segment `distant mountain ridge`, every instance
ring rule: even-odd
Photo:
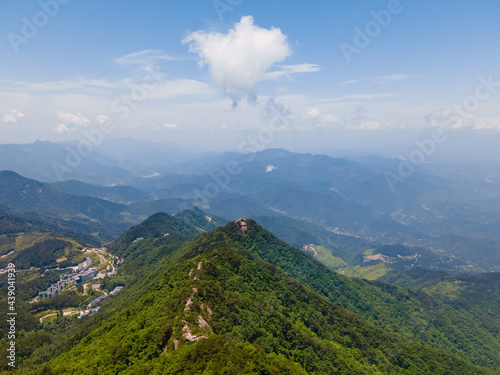
[[[94,152],[84,158],[80,157],[77,160],[81,160],[75,168],[76,161],[69,157],[77,152],[67,144],[57,143],[46,141],[38,141],[31,144],[22,145],[14,144],[0,144],[0,170],[12,170],[18,173],[40,181],[53,182],[59,181],[60,178],[67,179],[75,179],[89,182],[108,183],[125,180],[132,177],[130,172],[118,166],[116,162]],[[65,168],[64,171],[58,174],[57,171],[67,164],[68,157],[71,162],[72,168]]]
[[[185,202],[181,200],[160,200],[153,202],[146,202],[127,205],[116,203],[106,200],[81,195],[77,196],[63,193],[50,184],[26,178],[12,171],[0,171],[0,203],[8,209],[41,216],[49,216],[57,220],[62,220],[69,224],[62,227],[80,228],[88,234],[97,233],[96,241],[109,242],[131,226],[138,223],[143,219],[156,212],[163,211],[174,213],[179,212],[182,208],[187,208]],[[105,187],[104,192],[110,192]],[[75,184],[80,187],[80,183]]]
[[[197,158],[195,153],[183,152],[177,147],[127,139],[117,139],[101,145],[85,160],[101,165],[76,167],[81,175],[66,175],[67,181],[57,182],[53,185],[61,192],[82,197],[92,197],[124,205],[120,211],[110,216],[102,215],[91,217],[101,222],[113,220],[119,226],[110,225],[114,236],[156,212],[167,212],[171,214],[197,206],[204,211],[230,219],[255,216],[284,216],[313,223],[335,233],[358,237],[381,244],[403,244],[432,251],[439,257],[454,259],[447,265],[461,272],[495,271],[500,269],[500,235],[497,229],[500,224],[500,213],[498,180],[494,177],[500,167],[490,164],[474,167],[423,165],[404,178],[393,192],[389,187],[384,174],[389,171],[396,174],[400,160],[366,156],[349,160],[322,155],[300,154],[281,149],[270,149],[250,154],[231,152],[219,154],[207,153]],[[8,148],[21,149],[30,155],[27,159],[16,151],[11,154],[17,156],[12,164],[32,174],[45,171],[40,163],[50,163],[60,157],[44,156],[57,149],[63,157],[68,144],[38,142],[30,145],[3,145]],[[236,163],[235,172],[228,174],[227,164]],[[116,173],[108,168],[122,168],[126,174]],[[91,216],[80,207],[76,210],[86,217]],[[179,158],[167,156],[178,153]],[[439,264],[445,264],[436,258]]]

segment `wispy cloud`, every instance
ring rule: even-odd
[[[303,73],[318,72],[321,68],[321,66],[315,64],[303,63],[304,64],[291,65],[287,65],[281,66],[282,69],[266,73],[265,78],[270,79],[275,79],[279,78],[283,76],[289,76],[292,74]]]
[[[344,81],[339,83],[339,85],[349,85],[354,84],[360,81],[356,80],[347,80],[349,81]]]
[[[180,58],[171,56],[164,51],[152,49],[147,49],[149,50],[144,50],[135,52],[115,59],[115,63],[122,66],[149,66],[156,65],[163,62],[167,61],[180,60]]]
[[[379,98],[384,98],[391,97],[391,95],[383,93],[377,93],[375,94],[354,94],[337,97],[331,98],[321,99],[317,101],[322,102],[333,102],[351,100],[369,100]]]
[[[362,82],[369,82],[373,84],[385,84],[391,82],[404,80],[416,78],[415,76],[406,74],[393,74],[391,75],[383,75],[366,77],[361,79],[356,79],[340,82],[339,85],[350,85]]]
[[[370,131],[392,129],[398,128],[393,124],[388,122],[382,122],[369,117],[366,114],[366,110],[364,106],[359,105],[357,106],[351,106],[342,110],[335,110],[335,114],[329,113],[323,113],[318,107],[306,107],[305,112],[302,116],[305,121],[305,125],[304,130],[311,130],[319,128],[326,129],[328,128],[354,130]]]
[[[117,88],[117,85],[105,79],[93,79],[80,78],[73,80],[48,81],[42,82],[30,82],[20,81],[4,80],[4,82],[10,85],[15,91],[32,92],[54,92],[71,90],[102,89],[110,89]]]
[[[176,80],[165,81],[159,84],[155,90],[151,92],[150,97],[152,99],[164,99],[183,96],[195,96],[200,97],[207,96],[211,96],[215,94],[214,90],[206,83],[195,80],[187,79],[180,79]]]
[[[385,126],[379,122],[374,120],[366,120],[359,123],[350,124],[346,126],[347,129],[356,130],[379,130],[383,128],[392,128],[389,126]]]
[[[411,79],[415,78],[415,76],[406,74],[394,74],[390,75],[385,75],[375,76],[364,78],[368,81],[375,84],[383,84],[395,81],[399,81],[404,80]]]
[[[444,129],[457,130],[500,130],[500,117],[492,117],[490,118],[480,117],[470,113],[465,116],[451,115],[447,115],[447,113],[443,111],[436,111],[424,117],[430,127],[440,127]]]

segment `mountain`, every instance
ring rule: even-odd
[[[176,145],[170,144],[166,145],[147,141],[140,141],[130,138],[114,138],[105,140],[92,147],[90,154],[80,141],[62,142],[38,141],[28,144],[0,144],[0,170],[11,170],[30,178],[46,182],[58,182],[72,180],[76,180],[88,183],[105,185],[122,183],[133,178],[140,178],[154,175],[173,165],[194,157],[197,153]]]
[[[119,277],[125,278],[125,287],[117,296],[103,302],[100,310],[95,316],[82,319],[59,317],[51,324],[44,325],[48,331],[29,329],[17,342],[25,355],[14,374],[80,374],[109,373],[132,374],[167,373],[188,374],[201,373],[338,374],[374,373],[493,374],[498,362],[485,364],[491,368],[477,367],[466,360],[481,362],[455,345],[439,348],[439,338],[425,346],[420,342],[425,335],[411,337],[408,322],[423,319],[416,315],[422,307],[409,292],[401,288],[372,284],[335,274],[306,254],[284,243],[253,221],[242,219],[193,238],[187,236],[197,228],[188,224],[202,218],[202,213],[195,210],[175,216],[156,214],[126,234],[130,239],[143,232],[145,239],[114,249],[124,258]],[[346,300],[372,318],[366,319],[342,305]],[[144,263],[138,258],[147,259],[152,252],[158,256],[154,262]],[[481,352],[483,342],[474,342],[478,350],[486,359],[490,351]],[[436,333],[423,324],[415,326],[426,332]]]
[[[45,213],[56,216],[64,216],[69,217],[84,214],[91,218],[106,216],[110,218],[116,214],[121,208],[121,206],[107,201],[85,197],[77,197],[62,193],[49,184],[26,178],[12,171],[0,171],[0,201],[13,208],[29,212],[36,212]]]
[[[346,235],[342,235],[326,229],[316,224],[284,216],[256,216],[251,218],[285,242],[300,249],[305,245],[314,244],[326,247],[335,256],[340,258],[349,263],[357,263],[363,252],[377,245],[374,243],[361,238]]]
[[[74,180],[65,181],[53,183],[52,184],[56,189],[63,193],[78,196],[83,196],[96,198],[122,204],[128,204],[140,202],[148,202],[153,200],[150,193],[140,190],[130,186],[115,186],[109,187],[100,185],[84,183],[84,182]]]
[[[134,176],[129,171],[118,166],[117,162],[95,152],[83,157],[78,154],[76,145],[72,144],[56,143],[45,141],[39,141],[29,144],[0,144],[0,170],[11,170],[28,177],[42,181],[53,182],[64,180],[79,180],[91,183],[114,183],[128,179]]]
[[[156,212],[163,211],[173,213],[196,206],[205,211],[231,219],[253,216],[285,216],[313,223],[333,232],[359,237],[381,244],[400,244],[427,249],[438,255],[438,259],[433,266],[440,267],[444,264],[442,257],[454,260],[445,265],[459,272],[481,272],[498,270],[500,266],[500,235],[497,229],[500,222],[500,213],[498,181],[499,164],[446,164],[426,163],[415,168],[408,160],[366,156],[348,159],[323,155],[301,154],[281,149],[271,149],[249,154],[231,152],[219,154],[207,153],[196,156],[196,152],[186,151],[174,145],[165,145],[129,139],[111,139],[105,141],[62,178],[63,182],[55,185],[60,191],[74,195],[98,198],[119,203],[132,204],[125,212],[124,221],[136,224]],[[27,176],[46,181],[57,181],[52,164],[57,162],[64,166],[69,149],[77,144],[36,142],[29,145],[0,145],[0,165]],[[397,178],[397,186],[391,186],[386,177],[391,174]],[[404,166],[411,169],[407,174],[402,172]],[[94,186],[81,184],[73,180],[94,184]],[[126,229],[122,227],[114,235]]]
[[[352,374],[376,370],[387,373],[414,373],[418,371],[437,374],[452,371],[456,373],[489,373],[486,369],[480,369],[446,353],[411,343],[397,336],[383,332],[290,279],[275,267],[255,261],[238,252],[222,249],[180,264],[163,277],[154,293],[149,293],[106,325],[87,336],[89,344],[78,346],[47,364],[55,373],[70,373],[91,374],[93,368],[124,373],[202,373],[208,371],[239,373],[329,373]],[[188,276],[188,267],[196,271]]]
[[[375,280],[381,277],[392,270],[400,270],[418,266],[430,269],[454,270],[459,266],[464,266],[463,262],[433,252],[424,248],[407,246],[400,244],[383,245],[379,243],[352,236],[339,234],[312,223],[283,216],[260,216],[252,218],[285,242],[298,248],[313,256],[324,265],[345,275]]]
[[[322,155],[299,154],[280,149],[274,149],[249,154],[228,153],[207,155],[166,168],[158,176],[147,179],[135,179],[127,182],[137,188],[150,191],[158,199],[185,199],[207,211],[232,219],[244,216],[285,216],[310,222],[337,233],[360,237],[382,244],[403,244],[427,249],[438,255],[438,264],[443,265],[442,256],[458,262],[447,265],[461,272],[495,271],[500,267],[500,236],[496,229],[500,221],[500,207],[498,203],[498,185],[495,177],[499,167],[495,165],[486,165],[475,171],[472,166],[450,168],[446,165],[425,166],[414,168],[403,179],[399,170],[403,164],[407,166],[409,162],[403,159],[385,159],[378,157],[366,157],[350,160]],[[396,187],[392,189],[386,178],[390,174],[401,177]]]
[[[410,339],[456,353],[484,364],[498,364],[500,359],[495,348],[500,348],[500,341],[496,334],[499,327],[498,315],[495,324],[491,324],[491,320],[476,321],[473,310],[464,309],[457,312],[453,306],[437,303],[424,294],[420,295],[413,292],[379,283],[374,283],[348,278],[333,272],[303,252],[288,245],[275,237],[251,220],[247,220],[248,235],[242,237],[233,222],[204,236],[194,244],[192,248],[215,249],[228,245],[241,250],[251,249],[252,254],[258,255],[261,259],[278,267],[294,278],[338,304],[386,330],[398,333]],[[476,340],[481,340],[480,346]]]
[[[155,241],[170,237],[169,240],[173,237],[178,237],[182,238],[193,237],[205,232],[211,231],[227,221],[219,217],[210,217],[197,208],[192,208],[194,209],[181,211],[175,215],[171,215],[167,213],[161,212],[154,214],[141,223],[130,228],[109,245],[109,249],[118,255],[124,256],[126,251],[131,249],[130,245],[140,241],[141,248],[144,247],[144,241],[147,246],[156,247]]]
[[[93,232],[100,232],[105,240],[127,228],[126,222],[121,214],[125,206],[95,198],[74,196],[62,193],[49,184],[26,178],[10,171],[0,171],[0,202],[13,209],[26,212],[52,216],[60,219],[77,221],[95,229]]]
[[[141,171],[145,175],[153,173],[157,170],[162,170],[174,164],[183,162],[196,156],[198,152],[192,151],[183,146],[172,144],[162,144],[144,140],[137,140],[133,138],[110,138],[103,140],[101,144],[96,147],[96,152],[118,162],[120,166],[128,170]]]
[[[81,319],[61,317],[38,328],[30,322],[29,314],[48,305],[23,305],[25,333],[17,341],[24,354],[16,374],[112,373],[128,374],[171,373],[253,373],[288,374],[324,373],[479,374],[492,374],[500,368],[498,329],[498,316],[476,321],[470,306],[458,307],[421,290],[417,292],[379,282],[372,283],[336,274],[310,256],[280,240],[252,220],[242,219],[207,232],[214,221],[198,210],[191,210],[176,215],[156,214],[127,232],[109,248],[124,260],[116,277],[126,286],[117,296],[103,302],[96,316]],[[48,301],[66,307],[87,303],[84,296],[68,294],[66,301]]]
[[[65,237],[69,237],[85,245],[97,245],[101,242],[89,232],[91,228],[82,223],[74,221],[57,219],[52,217],[12,210],[5,208],[0,208],[0,248],[3,255],[20,244],[17,239],[20,235],[27,234],[45,234]]]
[[[78,230],[87,234],[92,234],[97,242],[109,242],[131,226],[138,223],[145,218],[157,212],[165,212],[174,213],[193,206],[184,200],[174,199],[149,202],[139,202],[129,205],[121,204],[88,196],[67,194],[62,192],[53,185],[26,178],[12,171],[0,171],[0,203],[10,210],[14,210],[33,216],[43,216],[47,220],[65,228]],[[108,188],[83,184],[79,182],[69,183],[57,184],[58,188],[71,186],[68,190],[77,190],[77,194],[82,194],[86,188],[88,195],[114,196],[117,200],[129,193],[139,199],[148,195],[133,188],[122,187]]]
[[[406,270],[391,271],[379,280],[416,291],[422,291],[445,303],[454,306],[457,310],[465,306],[476,314],[477,319],[488,321],[494,325],[498,325],[495,321],[500,315],[500,304],[497,297],[500,293],[500,274],[496,273],[470,274],[452,274],[445,272],[425,269],[419,267]]]

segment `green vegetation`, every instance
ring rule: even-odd
[[[26,269],[32,267],[67,267],[76,264],[84,259],[81,249],[82,245],[70,238],[61,238],[48,234],[33,232],[28,234],[20,234],[15,238],[15,242],[10,245],[10,251],[7,256],[0,258],[0,268],[5,268],[8,263],[14,263],[17,269]]]
[[[386,263],[380,262],[373,265],[366,265],[351,267],[345,269],[344,275],[352,277],[360,278],[368,280],[376,280],[380,278],[386,274],[392,269],[385,264]]]
[[[225,228],[220,228],[196,240],[192,248],[208,250],[226,246],[249,251],[286,272],[290,276],[305,284],[334,302],[359,315],[376,325],[391,332],[396,332],[409,339],[454,353],[481,365],[496,368],[500,365],[500,340],[495,327],[475,318],[475,310],[468,309],[458,310],[447,304],[441,305],[424,293],[418,293],[380,283],[348,278],[333,272],[300,250],[287,245],[254,222],[249,219],[248,232],[244,237],[233,223],[229,223]]]
[[[207,371],[217,373],[239,373],[304,374],[308,373],[343,374],[388,373],[415,374],[424,373],[485,374],[492,373],[485,369],[481,369],[447,353],[409,342],[397,335],[387,333],[304,287],[275,267],[253,258],[249,253],[222,248],[176,265],[160,278],[153,288],[140,299],[91,332],[70,350],[40,366],[27,366],[20,369],[19,374],[31,374],[44,368],[54,374],[93,374],[97,372],[131,374],[192,374]],[[186,302],[191,299],[192,303],[186,310]],[[191,269],[196,270],[189,276]]]
[[[33,304],[19,302],[20,332],[18,345],[23,345],[16,374],[239,374],[248,373],[271,374],[397,374],[494,374],[500,367],[498,284],[491,275],[469,279],[444,274],[388,273],[382,277],[395,284],[405,284],[409,289],[383,283],[350,278],[336,273],[306,253],[283,242],[252,220],[247,220],[248,230],[243,234],[234,222],[208,232],[208,220],[195,211],[194,216],[157,214],[125,233],[108,248],[125,259],[116,278],[104,278],[100,288],[108,292],[117,285],[124,285],[124,290],[115,297],[103,301],[98,315],[80,320],[73,316],[60,316],[60,312],[83,307],[96,292],[84,297],[79,290]],[[54,272],[41,277],[33,270],[18,277],[23,298],[36,291],[33,285],[45,286],[47,276],[56,277]],[[38,315],[59,312],[39,324]],[[439,292],[438,283],[446,287],[444,294]],[[4,274],[0,279],[0,286],[5,285],[6,278]],[[7,370],[5,359],[1,359],[2,369]],[[481,295],[473,295],[480,288],[485,288]],[[0,350],[4,350],[6,343],[3,338]]]
[[[351,265],[356,265],[363,260],[361,254],[367,249],[374,246],[368,241],[360,238],[344,235],[340,235],[314,224],[307,222],[283,216],[261,216],[252,218],[279,238],[287,243],[300,249],[307,244],[313,244],[322,246],[328,250],[333,256],[341,259]]]
[[[326,266],[334,270],[347,266],[347,263],[340,258],[338,257],[333,256],[330,251],[323,246],[317,245],[319,246],[315,246],[315,250],[317,254],[315,257],[318,261],[322,263]]]

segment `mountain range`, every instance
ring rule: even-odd
[[[457,278],[440,274],[438,279],[451,285],[450,293],[437,295],[432,277],[412,273],[411,280],[426,279],[424,288],[413,281],[410,289],[378,282],[374,283],[346,277],[333,272],[309,255],[280,240],[251,219],[239,219],[217,228],[213,218],[198,210],[188,210],[177,215],[157,214],[127,231],[108,247],[110,252],[124,259],[118,276],[124,288],[117,296],[104,302],[96,315],[79,321],[73,317],[60,317],[41,328],[26,318],[20,328],[25,330],[17,343],[23,350],[23,358],[16,372],[20,374],[83,374],[106,373],[135,374],[166,373],[170,374],[227,373],[314,374],[318,373],[493,374],[500,367],[498,331],[498,278],[486,276],[491,292],[475,293],[475,303],[463,304],[461,299],[474,292],[476,279]],[[69,294],[66,300],[53,301],[65,308],[83,303],[86,297]],[[37,309],[36,303],[20,307],[27,316]],[[409,279],[402,274],[391,276],[396,280]],[[477,309],[478,304],[489,309]]]
[[[105,154],[94,152],[88,161],[101,160],[101,167],[91,168],[98,176],[89,179],[75,178],[68,174],[65,181],[51,181],[40,198],[52,201],[47,205],[37,201],[36,191],[27,190],[33,197],[30,204],[27,197],[20,199],[18,186],[5,175],[0,176],[3,197],[0,202],[23,211],[32,210],[66,219],[78,216],[80,221],[96,220],[106,224],[106,230],[93,230],[103,241],[110,241],[129,227],[157,212],[175,213],[196,206],[205,211],[229,219],[257,216],[288,217],[317,225],[332,233],[360,238],[380,244],[400,244],[429,251],[436,255],[439,268],[456,269],[462,272],[497,270],[500,264],[500,236],[498,230],[500,215],[498,180],[499,167],[493,163],[485,164],[478,168],[474,165],[423,165],[391,191],[386,179],[387,172],[396,173],[401,160],[367,156],[345,159],[322,155],[300,154],[280,149],[266,150],[252,154],[225,153],[221,154],[206,154],[196,157],[175,147],[163,146],[165,154],[180,154],[176,158],[150,159],[153,170],[145,168],[148,156],[147,148],[157,151],[161,146],[126,140],[117,140],[107,148],[103,144],[99,150]],[[55,150],[64,150],[65,144],[38,142],[30,145],[1,145],[0,151],[13,147],[20,150],[14,163],[5,158],[2,164],[29,178],[50,167]],[[127,173],[116,176],[110,171],[103,169],[105,165],[127,169]],[[75,168],[75,173],[85,173],[85,166]],[[30,170],[31,160],[39,162]],[[67,195],[55,197],[56,191]],[[112,150],[128,149],[120,153]]]
[[[494,374],[500,370],[500,320],[499,237],[497,229],[500,218],[495,164],[481,167],[424,165],[394,191],[389,190],[384,173],[397,167],[401,160],[367,156],[344,158],[294,153],[279,148],[250,154],[204,154],[198,157],[173,147],[154,160],[145,147],[158,151],[158,145],[119,140],[93,154],[62,181],[50,177],[49,165],[73,145],[39,142],[29,145],[1,145],[0,151],[16,156],[2,161],[8,170],[0,172],[0,287],[7,287],[9,282],[5,268],[10,262],[16,265],[17,374],[122,374],[179,373],[353,374],[376,373],[429,374]],[[41,298],[37,295],[69,273],[89,256],[103,278],[67,287],[53,299]],[[6,320],[0,325],[2,350],[8,348]],[[6,293],[0,297],[2,309],[8,307]],[[87,310],[99,298],[99,309]],[[8,372],[6,358],[0,364]],[[116,286],[124,288],[116,295]]]

